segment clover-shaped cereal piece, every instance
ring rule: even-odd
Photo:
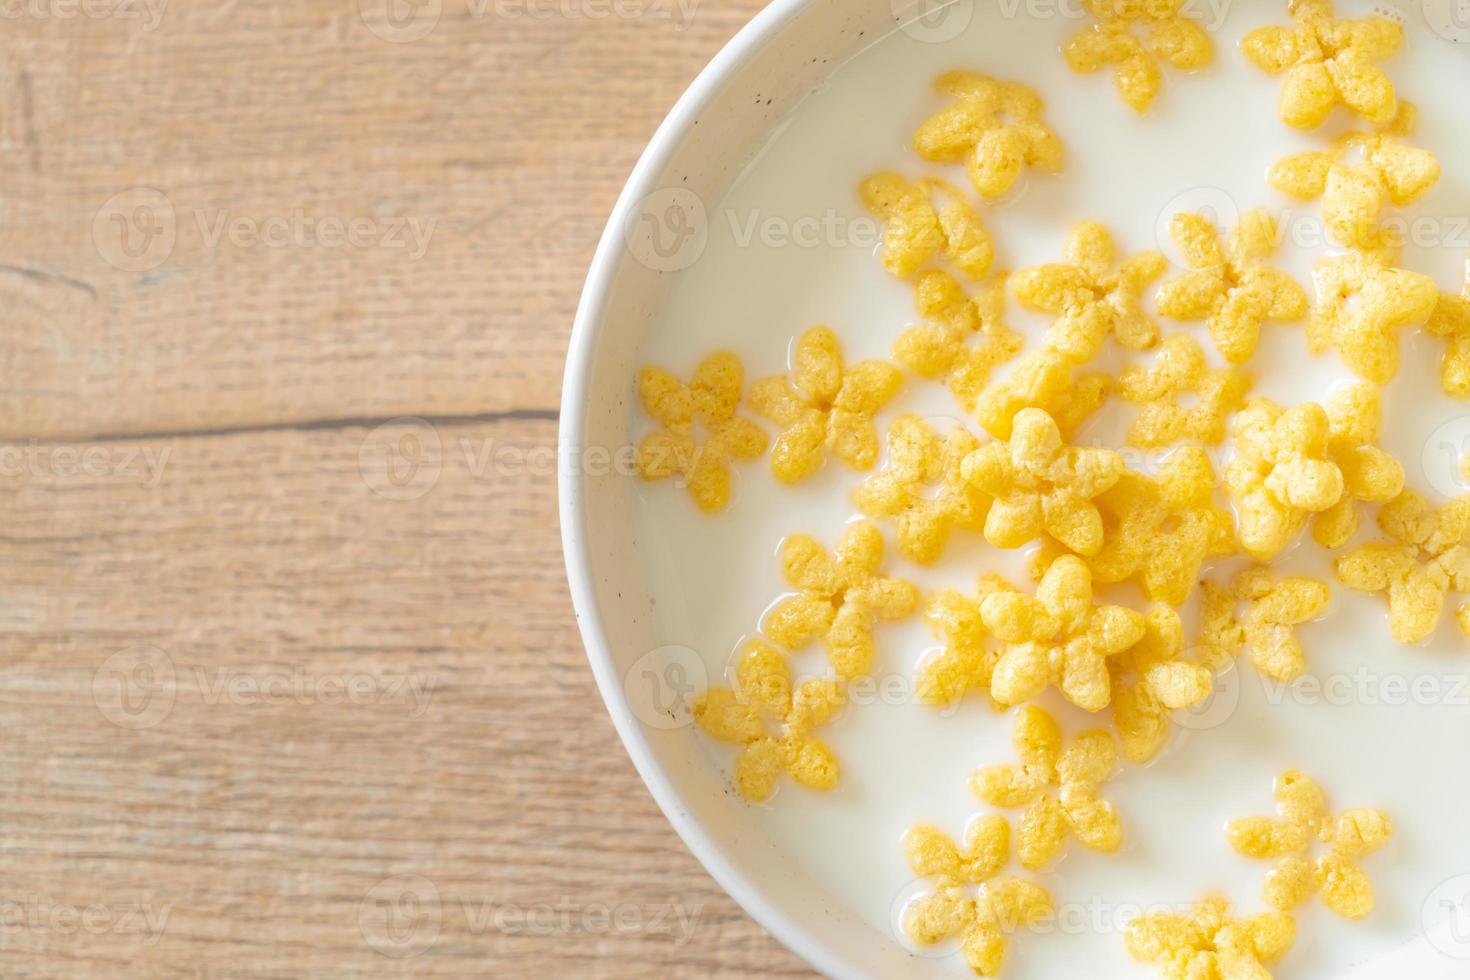
[[[784,655],[760,639],[750,641],[735,663],[735,688],[710,688],[697,698],[691,711],[698,726],[716,740],[741,745],[734,767],[734,782],[742,796],[754,802],[764,801],[774,793],[779,777],[784,773],[802,785],[815,790],[831,790],[839,778],[839,765],[832,751],[813,734],[839,712],[846,700],[843,686],[834,679],[810,679],[794,687]]]
[[[1325,511],[1337,504],[1345,491],[1342,470],[1329,456],[1330,418],[1319,404],[1307,402],[1285,411],[1270,399],[1255,398],[1234,418],[1235,455],[1226,468],[1226,484],[1237,508],[1239,541],[1246,552],[1261,561],[1275,557],[1301,531],[1309,513]]]
[[[1250,377],[1233,368],[1211,369],[1199,343],[1187,334],[1176,334],[1166,339],[1152,367],[1131,366],[1119,376],[1118,393],[1124,400],[1141,406],[1140,415],[1129,428],[1127,444],[1140,448],[1158,448],[1184,440],[1217,446],[1226,436],[1228,418],[1243,406],[1251,385]]]
[[[1112,710],[1124,756],[1134,763],[1144,763],[1154,758],[1167,742],[1171,729],[1170,712],[1195,706],[1209,697],[1213,690],[1213,674],[1206,666],[1183,659],[1184,629],[1178,613],[1170,606],[1159,604],[1147,613],[1145,636],[1135,646],[1108,661],[1113,689]]]
[[[1386,593],[1389,606],[1389,622],[1393,636],[1399,643],[1415,644],[1429,637],[1440,623],[1448,592],[1470,593],[1470,497],[1456,498],[1437,511],[1413,490],[1405,490],[1379,510],[1378,525],[1390,540],[1367,544],[1336,560],[1335,569],[1338,580],[1354,590]],[[1463,632],[1470,636],[1470,606],[1461,605],[1456,618]]]
[[[1274,786],[1279,818],[1255,817],[1233,820],[1226,829],[1230,845],[1244,857],[1277,860],[1277,865],[1267,877],[1264,890],[1267,903],[1282,912],[1292,911],[1318,892],[1329,909],[1348,919],[1361,919],[1371,912],[1375,901],[1371,882],[1355,861],[1381,848],[1393,832],[1391,820],[1383,810],[1364,808],[1347,810],[1334,817],[1329,809],[1324,791],[1314,780],[1294,770],[1281,775]],[[1329,846],[1327,852],[1312,860],[1312,841]]]
[[[936,945],[958,937],[962,956],[978,976],[997,977],[1006,957],[1008,934],[1021,927],[1038,923],[1051,916],[1053,909],[1050,893],[1036,883],[1014,877],[996,877],[1008,858],[1010,829],[1004,817],[983,814],[970,821],[963,848],[938,829],[925,825],[914,826],[904,837],[904,848],[914,874],[936,880],[936,891],[919,896],[903,910],[902,927],[906,936],[920,945]],[[970,886],[980,886],[972,897]]]
[[[935,90],[956,100],[924,122],[914,136],[914,148],[924,160],[940,163],[963,163],[977,193],[989,199],[1007,194],[1026,167],[1054,174],[1062,169],[1064,152],[1060,139],[1042,122],[1043,100],[1031,89],[1018,83],[999,81],[971,71],[949,71],[936,78]]]
[[[1059,854],[1068,836],[1075,837],[1084,847],[1103,853],[1114,853],[1122,846],[1123,830],[1113,805],[1099,796],[1099,788],[1117,769],[1118,749],[1112,736],[1104,730],[1083,732],[1066,745],[1057,723],[1044,709],[1028,705],[1016,712],[1012,738],[1020,763],[989,766],[976,771],[970,783],[978,798],[1003,809],[1025,807],[1016,827],[1018,857],[1023,867],[1034,871],[1043,869]]]
[[[1438,288],[1431,277],[1393,267],[1393,250],[1381,249],[1373,251],[1354,250],[1320,260],[1313,274],[1317,299],[1306,327],[1309,348],[1314,355],[1334,346],[1348,367],[1365,379],[1383,385],[1396,375],[1399,364],[1398,330],[1424,325],[1433,313],[1439,300]]]
[[[983,428],[997,439],[1010,439],[1017,415],[1025,409],[1041,409],[1052,416],[1064,436],[1069,436],[1101,407],[1111,389],[1112,377],[1103,371],[1078,376],[1075,362],[1064,353],[1042,345],[1019,358],[1008,376],[984,392],[975,402],[974,411]]]
[[[1349,133],[1335,141],[1329,150],[1298,153],[1282,159],[1271,169],[1268,179],[1274,188],[1300,200],[1322,199],[1323,221],[1335,240],[1342,245],[1370,248],[1378,247],[1385,239],[1379,222],[1389,202],[1401,207],[1418,200],[1436,184],[1441,175],[1441,163],[1431,151],[1411,145],[1405,138],[1413,131],[1416,115],[1412,106],[1404,102],[1392,127],[1386,130]]]
[[[730,460],[758,458],[768,446],[768,437],[755,423],[736,414],[741,396],[743,368],[737,354],[720,351],[700,362],[688,386],[660,367],[645,367],[639,374],[637,384],[641,405],[659,426],[641,442],[635,462],[640,478],[650,481],[679,475],[696,504],[705,512],[716,512],[727,507],[731,493]],[[697,442],[696,433],[702,429],[703,443]]]
[[[1122,458],[1112,450],[1066,445],[1056,422],[1044,410],[1027,408],[1018,413],[1009,441],[988,443],[965,458],[962,468],[966,481],[993,500],[984,527],[985,539],[1000,548],[1017,548],[1046,533],[1081,555],[1095,554],[1103,545],[1102,518],[1092,500],[1117,482],[1124,470]]]
[[[1271,75],[1286,73],[1278,107],[1281,120],[1296,128],[1310,131],[1322,123],[1339,103],[1376,125],[1389,124],[1399,111],[1394,87],[1386,73],[1374,63],[1390,58],[1403,43],[1403,27],[1394,20],[1379,16],[1362,19],[1337,19],[1331,0],[1290,0],[1289,11],[1297,23],[1294,27],[1272,26],[1252,30],[1241,43],[1246,58]]]
[[[1286,684],[1302,674],[1306,666],[1305,653],[1294,627],[1321,618],[1330,600],[1330,591],[1325,582],[1307,577],[1276,578],[1268,566],[1260,565],[1242,570],[1229,585],[1203,582],[1199,647],[1203,650],[1199,662],[1214,673],[1231,663],[1244,647],[1250,646],[1252,664],[1261,674]]]
[[[1196,905],[1188,914],[1161,912],[1142,916],[1128,922],[1125,940],[1130,953],[1141,962],[1158,964],[1167,980],[1270,980],[1271,974],[1264,968],[1285,956],[1295,941],[1295,919],[1287,913],[1275,911],[1244,918],[1233,917],[1229,901],[1213,896]]]
[[[1171,218],[1171,235],[1193,271],[1166,283],[1158,290],[1156,301],[1161,315],[1184,321],[1205,321],[1217,349],[1231,364],[1242,364],[1255,353],[1263,323],[1297,321],[1307,313],[1309,304],[1305,290],[1286,273],[1265,263],[1280,244],[1275,220],[1259,208],[1244,214],[1225,242],[1213,223],[1203,214],[1183,212]]]
[[[944,589],[932,595],[925,612],[925,617],[935,635],[944,641],[945,646],[921,662],[914,682],[920,703],[943,708],[951,707],[972,693],[984,693],[994,708],[1003,708],[989,696],[994,669],[1001,656],[1001,650],[989,643],[990,635],[983,621],[981,604],[989,593],[1012,588],[996,573],[987,573],[981,577],[976,595],[970,596],[953,589]]]
[[[981,601],[981,616],[986,629],[1003,643],[1003,651],[993,668],[990,686],[991,697],[1000,705],[1015,705],[1035,699],[1050,685],[1055,685],[1066,699],[1087,711],[1099,711],[1110,703],[1111,691],[1107,659],[1128,649],[1144,638],[1144,616],[1128,608],[1094,603],[1091,573],[1086,564],[1075,555],[1063,555],[1053,562],[1037,584],[1034,597],[1009,589],[994,590]]]
[[[1453,397],[1464,400],[1470,398],[1470,263],[1467,263],[1465,287],[1460,295],[1442,293],[1433,312],[1426,325],[1426,331],[1445,340],[1446,347],[1441,366],[1441,382],[1444,391]]]
[[[916,306],[925,323],[906,330],[894,344],[894,358],[906,369],[928,380],[945,379],[956,398],[967,410],[973,410],[995,367],[1013,358],[1022,349],[1022,337],[1003,323],[1007,280],[1000,275],[983,284],[972,298],[954,278],[942,271],[932,270],[921,275],[914,285]]]
[[[1152,104],[1163,83],[1161,61],[1181,70],[1192,71],[1206,68],[1213,61],[1213,47],[1206,32],[1197,24],[1181,14],[1185,0],[1144,0],[1140,2],[1120,2],[1116,0],[1086,0],[1086,6],[1101,22],[1070,37],[1063,50],[1069,67],[1077,73],[1092,73],[1113,65],[1116,87],[1126,104],[1140,114]],[[1143,36],[1139,37],[1132,31],[1135,26],[1142,28]]]
[[[771,451],[772,472],[781,483],[796,484],[820,467],[829,451],[855,469],[868,470],[876,463],[879,443],[873,416],[898,393],[903,381],[900,370],[885,361],[866,361],[845,367],[838,339],[828,327],[815,326],[799,337],[793,354],[794,366],[790,380],[780,376],[763,379],[753,384],[749,400],[756,411],[782,428]]]
[[[979,216],[956,189],[936,178],[911,182],[898,174],[884,171],[867,178],[860,187],[860,194],[867,209],[884,222],[883,266],[893,275],[906,279],[914,275],[935,256],[942,255],[974,281],[984,280],[995,256],[993,243]],[[944,205],[936,209],[933,200],[937,194],[945,197]]]
[[[889,462],[883,470],[868,479],[854,491],[853,500],[861,514],[876,520],[890,519],[895,523],[899,552],[919,564],[931,564],[939,558],[953,529],[981,532],[990,501],[962,476],[962,461],[981,446],[977,438],[962,428],[956,428],[946,437],[941,437],[934,429],[914,415],[905,415],[896,420],[888,432]]]
[[[1382,503],[1393,499],[1403,490],[1405,479],[1403,467],[1392,455],[1374,445],[1379,436],[1382,415],[1381,392],[1369,382],[1356,382],[1341,387],[1332,393],[1325,407],[1330,422],[1329,457],[1342,471],[1345,491],[1338,503],[1313,519],[1313,537],[1322,547],[1335,548],[1345,545],[1358,528],[1357,501]]]
[[[918,590],[910,581],[879,576],[884,548],[881,533],[869,522],[850,524],[831,555],[808,535],[792,535],[783,541],[778,554],[784,579],[796,591],[779,601],[770,611],[762,628],[766,637],[782,649],[795,653],[820,636],[834,670],[845,680],[868,674],[874,657],[873,629],[878,621],[895,621],[910,615],[918,606]]]
[[[1159,328],[1142,309],[1141,299],[1144,288],[1163,274],[1168,264],[1159,252],[1142,252],[1119,263],[1115,243],[1104,225],[1089,220],[1074,227],[1064,248],[1064,261],[1021,270],[1011,277],[1012,290],[1023,305],[1059,317],[1048,334],[1048,344],[1080,364],[1095,356],[1110,333],[1128,349],[1148,349],[1158,344]]]

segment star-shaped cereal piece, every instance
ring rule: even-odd
[[[988,698],[995,666],[1002,652],[987,642],[990,636],[982,618],[981,604],[989,593],[1011,589],[1009,584],[993,572],[981,576],[976,596],[972,597],[953,589],[942,589],[931,598],[925,617],[936,636],[944,640],[945,646],[935,654],[922,661],[916,676],[916,689],[920,703],[943,708],[951,707],[972,693],[984,693]],[[993,707],[1003,707],[990,698]]]
[[[1392,834],[1392,821],[1383,810],[1364,808],[1346,810],[1334,818],[1329,809],[1324,791],[1314,780],[1295,770],[1281,774],[1274,786],[1279,818],[1255,817],[1234,820],[1227,826],[1227,837],[1233,849],[1247,858],[1279,860],[1265,882],[1266,903],[1283,912],[1292,911],[1318,892],[1329,909],[1348,919],[1361,919],[1371,912],[1375,903],[1372,884],[1355,860],[1378,850]],[[1312,861],[1312,841],[1328,845],[1328,851]]]
[[[713,513],[727,507],[731,493],[730,459],[757,459],[768,446],[768,435],[754,423],[736,414],[741,396],[744,369],[737,355],[720,351],[705,359],[696,369],[690,384],[686,385],[661,367],[644,367],[637,377],[638,394],[645,410],[660,426],[641,442],[635,464],[641,478],[648,481],[681,476],[688,492],[702,510]],[[695,440],[696,422],[704,437],[703,444]]]
[[[1054,419],[1041,409],[1027,408],[1017,414],[1009,441],[988,443],[966,457],[961,468],[966,481],[993,500],[983,532],[988,542],[1002,548],[1017,548],[1046,533],[1081,555],[1095,555],[1103,544],[1102,518],[1092,500],[1118,482],[1125,468],[1121,456],[1110,449],[1067,446]]]
[[[1185,334],[1176,334],[1166,339],[1152,367],[1132,366],[1123,371],[1119,379],[1119,394],[1125,400],[1142,406],[1140,415],[1129,428],[1127,444],[1139,448],[1156,448],[1182,441],[1219,445],[1227,433],[1227,418],[1243,406],[1252,383],[1248,376],[1233,368],[1211,369],[1197,340]]]
[[[972,71],[949,71],[936,78],[935,90],[956,100],[924,122],[914,136],[915,151],[925,160],[940,163],[963,163],[978,194],[991,199],[1008,193],[1026,167],[1054,174],[1062,169],[1064,154],[1062,142],[1042,121],[1044,102],[1032,89],[1018,83],[999,81]]]
[[[1367,380],[1384,385],[1396,375],[1399,364],[1398,330],[1424,325],[1435,310],[1440,294],[1432,277],[1394,267],[1392,249],[1371,251],[1354,250],[1320,260],[1313,274],[1317,300],[1307,324],[1308,347],[1315,355],[1335,346],[1348,367]]]
[[[1309,303],[1305,290],[1287,274],[1265,263],[1279,246],[1276,222],[1269,214],[1259,209],[1245,213],[1224,243],[1213,223],[1203,213],[1177,213],[1171,220],[1171,234],[1193,271],[1162,285],[1155,300],[1161,315],[1185,321],[1205,321],[1217,349],[1232,365],[1246,362],[1256,350],[1262,325],[1267,322],[1291,322],[1307,314]]]
[[[1252,665],[1262,674],[1282,683],[1289,683],[1306,670],[1305,652],[1293,628],[1321,617],[1330,600],[1330,591],[1325,582],[1305,577],[1274,578],[1269,567],[1260,565],[1243,570],[1227,587],[1211,582],[1203,582],[1200,633],[1201,663],[1213,673],[1231,663],[1244,647],[1250,646]]]
[[[1159,965],[1167,980],[1271,980],[1266,967],[1286,955],[1295,941],[1295,919],[1285,912],[1269,912],[1245,918],[1233,917],[1229,901],[1214,896],[1198,904],[1186,915],[1165,912],[1151,913],[1129,921],[1124,939],[1131,954],[1140,961]]]
[[[1349,133],[1337,139],[1330,150],[1304,152],[1286,157],[1273,167],[1268,178],[1273,187],[1300,200],[1322,199],[1324,223],[1336,241],[1343,245],[1374,249],[1384,241],[1379,222],[1389,202],[1401,207],[1418,200],[1434,186],[1441,175],[1441,163],[1431,151],[1413,146],[1405,139],[1414,129],[1416,114],[1412,106],[1404,102],[1394,123],[1388,130]]]
[[[1099,787],[1111,777],[1117,767],[1118,751],[1114,738],[1103,729],[1081,733],[1064,747],[1062,732],[1050,714],[1038,707],[1030,705],[1017,710],[1012,737],[1020,762],[986,767],[975,771],[970,787],[981,800],[1004,809],[1025,807],[1016,827],[1019,860],[1023,867],[1033,871],[1044,869],[1060,852],[1069,834],[1088,848],[1103,853],[1117,853],[1123,842],[1123,829],[1113,805],[1099,796]]]
[[[898,368],[884,361],[866,361],[845,367],[837,336],[827,326],[815,326],[799,337],[794,352],[794,368],[790,380],[780,376],[764,379],[753,384],[749,402],[757,412],[783,428],[771,451],[771,469],[780,483],[795,484],[819,469],[828,451],[857,470],[869,470],[876,462],[879,444],[873,416],[898,393],[903,378]]]
[[[778,602],[770,611],[763,626],[765,637],[783,649],[794,653],[821,636],[834,671],[845,680],[868,674],[874,657],[873,628],[879,620],[894,621],[910,615],[918,606],[918,590],[910,581],[879,576],[884,550],[882,535],[871,523],[861,522],[848,526],[832,555],[808,535],[791,535],[781,543],[779,558],[784,579],[796,591]]]
[[[842,683],[830,678],[808,680],[794,687],[784,655],[759,638],[749,643],[736,662],[734,688],[711,688],[698,697],[691,708],[697,725],[716,740],[741,745],[734,767],[735,788],[747,799],[758,803],[771,797],[783,772],[802,785],[817,790],[831,790],[839,778],[839,765],[832,751],[813,734],[839,711],[846,701]]]
[[[1159,252],[1142,252],[1119,263],[1115,243],[1105,227],[1091,220],[1075,226],[1066,243],[1063,262],[1047,264],[1019,271],[1010,278],[1013,291],[1023,305],[1059,317],[1047,335],[1048,344],[1080,364],[1095,356],[1110,333],[1127,348],[1138,350],[1154,347],[1160,338],[1157,324],[1143,311],[1141,301],[1144,288],[1163,274],[1168,264]]]
[[[1378,526],[1391,540],[1367,544],[1336,560],[1335,569],[1338,580],[1354,590],[1386,593],[1389,606],[1389,620],[1393,636],[1402,644],[1415,644],[1429,637],[1439,624],[1448,592],[1470,593],[1470,497],[1456,498],[1437,511],[1413,490],[1405,490],[1379,510]],[[1455,615],[1462,631],[1470,637],[1470,605],[1461,605]]]
[[[1126,607],[1095,604],[1090,570],[1077,555],[1063,555],[1051,564],[1037,585],[1034,596],[1005,588],[989,593],[980,604],[983,626],[1005,645],[991,675],[990,694],[999,705],[1008,706],[1034,700],[1050,685],[1055,685],[1067,700],[1089,712],[1107,707],[1112,696],[1107,660],[1137,644],[1145,634],[1144,616]]]
[[[1331,394],[1325,407],[1330,423],[1328,456],[1343,473],[1344,491],[1338,503],[1313,519],[1313,538],[1325,548],[1338,548],[1347,543],[1359,526],[1357,501],[1380,503],[1391,500],[1403,490],[1405,479],[1403,467],[1392,455],[1374,445],[1379,436],[1382,414],[1381,391],[1368,382],[1355,382],[1340,387]]]
[[[1003,274],[982,285],[972,298],[952,276],[937,270],[923,273],[915,284],[916,307],[925,322],[904,332],[894,344],[894,358],[906,369],[927,380],[945,379],[955,397],[966,410],[972,412],[994,369],[1019,353],[1024,339],[1003,322],[1007,283]]]
[[[1144,763],[1155,757],[1167,741],[1172,727],[1169,713],[1196,705],[1208,698],[1213,690],[1213,674],[1206,666],[1183,659],[1184,631],[1181,619],[1173,608],[1160,603],[1147,613],[1145,637],[1132,648],[1109,660],[1113,691],[1112,710],[1124,756],[1134,763]]]
[[[862,514],[875,520],[890,519],[896,524],[898,549],[903,556],[920,564],[931,564],[939,558],[952,530],[959,529],[981,532],[990,500],[968,483],[961,474],[963,460],[980,446],[979,440],[963,428],[956,428],[946,437],[941,437],[934,429],[914,415],[905,415],[896,420],[888,432],[889,462],[883,470],[868,479],[854,491],[854,503]]]
[[[934,257],[942,255],[974,281],[982,281],[990,269],[994,256],[993,243],[979,216],[956,189],[937,179],[910,181],[894,172],[880,172],[866,179],[860,187],[860,194],[867,209],[884,222],[883,266],[893,275],[906,279],[914,275]],[[945,197],[944,206],[936,208],[934,202],[936,194]]]
[[[1005,960],[1009,932],[1044,921],[1053,914],[1051,895],[1040,885],[1018,877],[996,877],[1008,858],[1010,829],[1003,817],[983,814],[970,822],[963,849],[940,830],[923,824],[911,828],[904,838],[905,852],[914,874],[935,880],[935,891],[917,897],[904,911],[901,924],[906,937],[921,945],[936,945],[958,937],[962,956],[977,976],[997,977]]]
[[[1099,23],[1073,36],[1064,47],[1064,54],[1070,68],[1077,73],[1093,73],[1109,65],[1114,66],[1115,84],[1125,103],[1141,114],[1152,104],[1163,83],[1160,60],[1184,72],[1206,68],[1213,60],[1213,47],[1206,33],[1197,23],[1181,15],[1183,0],[1085,0],[1087,8],[1099,19]],[[1135,26],[1144,29],[1142,38],[1133,32]]]
[[[1246,58],[1271,75],[1286,73],[1278,107],[1281,120],[1296,128],[1310,131],[1322,123],[1339,103],[1378,126],[1391,122],[1399,110],[1394,87],[1386,73],[1374,63],[1390,58],[1403,43],[1403,27],[1394,20],[1379,16],[1362,19],[1337,19],[1331,0],[1290,0],[1288,10],[1297,23],[1294,27],[1272,26],[1252,30],[1241,43]]]
[[[1237,508],[1239,541],[1247,554],[1264,561],[1277,556],[1301,531],[1309,514],[1329,510],[1342,498],[1345,480],[1342,471],[1330,455],[1331,421],[1322,406],[1309,402],[1285,410],[1269,399],[1255,398],[1234,419],[1235,455],[1226,468],[1226,484]]]
[[[1466,285],[1460,295],[1445,293],[1440,295],[1435,309],[1425,327],[1428,332],[1447,341],[1441,367],[1441,380],[1444,391],[1456,399],[1470,399],[1470,263],[1466,263]]]
[[[1112,376],[1102,371],[1078,376],[1075,362],[1063,353],[1042,345],[1019,358],[1008,376],[984,392],[975,402],[974,411],[983,428],[997,439],[1010,439],[1017,415],[1027,408],[1044,410],[1053,417],[1063,434],[1069,436],[1102,406],[1110,390]]]

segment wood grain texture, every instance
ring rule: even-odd
[[[37,0],[0,33],[0,288],[8,318],[0,339],[0,624],[8,656],[0,680],[0,976],[189,977],[807,975],[807,970],[726,898],[680,843],[639,782],[599,703],[574,626],[562,571],[551,472],[496,463],[490,450],[553,447],[561,362],[584,269],[620,185],[659,119],[705,61],[758,8],[757,0],[625,6],[613,17],[599,0],[424,0],[439,18],[419,40],[384,40],[422,21],[382,21],[379,0],[276,5],[237,0],[149,8],[143,0],[95,0],[99,17],[65,16],[69,0]],[[367,221],[355,242],[335,245],[321,221]],[[411,220],[433,228],[420,249],[387,241]],[[396,447],[419,467],[388,469]],[[406,414],[427,425],[379,427]]]

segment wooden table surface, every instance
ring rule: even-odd
[[[0,9],[1,290],[7,314],[0,340],[0,574],[5,663],[0,679],[0,976],[195,976],[200,977],[806,975],[804,967],[737,909],[687,852],[646,793],[608,722],[587,668],[567,597],[546,448],[554,446],[562,360],[581,280],[617,191],[661,117],[708,58],[757,10],[751,0],[311,0],[301,5],[242,0],[19,0]]]

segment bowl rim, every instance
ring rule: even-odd
[[[828,976],[858,975],[862,972],[839,952],[817,941],[768,901],[758,886],[728,860],[723,850],[681,806],[678,792],[658,762],[626,698],[599,615],[587,552],[587,527],[583,478],[572,466],[558,468],[559,515],[565,566],[575,615],[587,657],[601,695],[624,746],[650,793],[682,841],[714,879],[753,919],[811,967]],[[690,84],[656,130],[619,195],[594,253],[573,323],[564,372],[558,438],[563,451],[582,446],[585,435],[584,412],[595,346],[623,252],[623,230],[641,200],[658,189],[657,181],[681,142],[695,129],[695,122],[718,96],[726,82],[766,43],[802,12],[813,0],[772,0],[726,43]]]

